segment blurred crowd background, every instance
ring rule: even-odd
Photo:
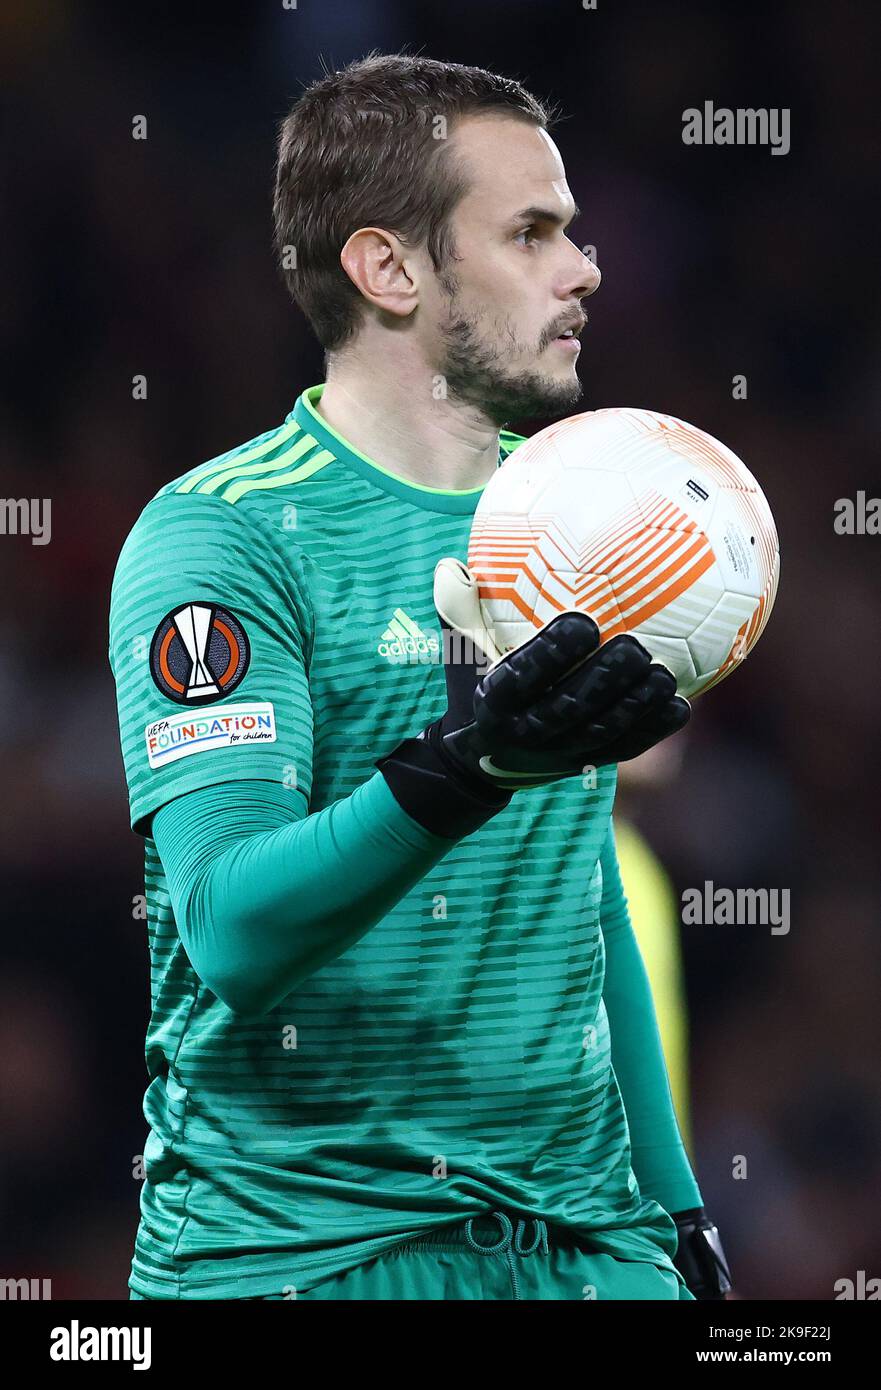
[[[51,499],[51,544],[0,535],[0,676],[2,763],[0,1038],[0,1276],[52,1278],[54,1297],[123,1298],[137,1217],[148,983],[145,925],[138,913],[142,843],[130,833],[105,629],[115,556],[143,505],[166,480],[278,423],[302,388],[323,379],[321,353],[284,293],[271,256],[270,196],[276,125],[305,82],[374,47],[484,65],[517,77],[567,112],[555,132],[582,215],[569,235],[595,247],[603,275],[581,356],[585,408],[638,404],[682,416],[726,440],[759,476],[777,517],[784,561],[777,610],[746,668],[696,706],[678,774],[621,801],[665,863],[675,886],[788,887],[792,928],[700,926],[683,928],[696,1170],[746,1298],[833,1298],[836,1279],[881,1276],[881,948],[878,736],[881,537],[835,534],[835,499],[881,491],[877,455],[881,350],[877,217],[881,152],[875,95],[881,11],[848,0],[654,4],[538,0],[426,3],[399,0],[116,7],[7,0],[0,25],[7,192],[2,204],[2,494]],[[791,152],[682,144],[682,111],[703,105],[791,109]],[[134,116],[147,116],[148,140],[131,139]],[[136,374],[147,376],[147,400],[131,398]],[[747,399],[733,399],[733,376],[747,377]],[[737,1154],[747,1157],[747,1180],[731,1178]]]

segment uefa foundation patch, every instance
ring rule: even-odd
[[[211,703],[227,696],[240,684],[247,671],[250,659],[250,645],[242,624],[228,609],[211,603],[191,602],[178,606],[163,618],[153,636],[150,652],[150,669],[154,682],[162,693],[174,702],[192,707]]]
[[[237,745],[275,742],[277,737],[273,703],[269,702],[242,702],[199,712],[182,712],[151,722],[144,730],[150,768],[158,769],[189,755]]]

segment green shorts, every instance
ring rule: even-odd
[[[597,1300],[692,1300],[678,1272],[650,1261],[625,1259],[585,1248],[566,1232],[553,1227],[550,1233],[544,1221],[512,1217],[498,1211],[420,1237],[328,1278],[296,1295],[298,1301],[317,1300],[381,1301],[416,1300]],[[272,1293],[261,1297],[281,1301],[289,1295]]]

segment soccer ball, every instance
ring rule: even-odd
[[[519,646],[559,612],[576,609],[592,615],[604,641],[624,631],[634,633],[654,657],[672,670],[681,696],[694,697],[725,677],[743,661],[764,630],[774,602],[779,578],[779,543],[772,514],[759,484],[740,459],[720,441],[678,418],[647,410],[624,408],[585,412],[549,426],[516,449],[487,484],[476,507],[467,561],[478,582],[482,616],[502,653]]]

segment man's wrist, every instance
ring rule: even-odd
[[[409,815],[431,833],[453,840],[461,839],[477,830],[510,802],[513,793],[497,790],[489,781],[485,783],[457,768],[441,751],[433,734],[439,733],[439,721],[421,737],[405,739],[398,747],[375,764],[398,802]]]

